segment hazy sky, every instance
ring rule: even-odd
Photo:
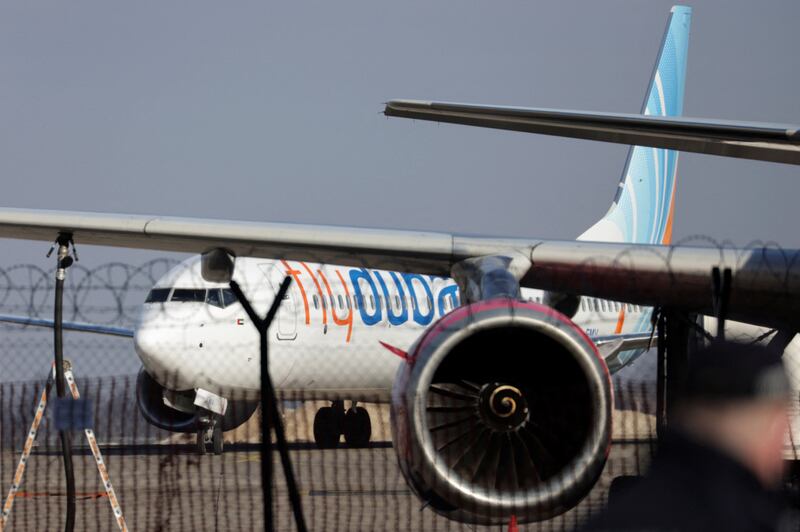
[[[628,148],[618,145],[384,118],[381,103],[392,98],[417,98],[623,112],[638,112],[672,1],[546,2],[403,2],[390,5],[373,2],[54,2],[24,0],[0,3],[0,172],[4,186],[0,205],[11,206],[406,228],[517,236],[573,238],[602,215],[611,202]],[[695,116],[800,123],[800,72],[796,38],[800,2],[702,1],[694,6],[684,114]],[[701,234],[743,245],[756,238],[800,248],[796,210],[800,191],[800,169],[792,166],[683,154],[680,160],[674,238]],[[3,241],[3,264],[32,261],[46,265],[45,244]],[[82,260],[99,263],[117,257],[140,261],[156,254],[82,247]]]

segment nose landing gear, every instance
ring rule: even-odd
[[[318,448],[325,449],[334,448],[338,446],[342,434],[348,446],[356,448],[368,446],[371,435],[371,421],[368,413],[365,408],[357,406],[354,400],[351,407],[345,412],[344,401],[333,401],[330,407],[320,408],[315,415],[313,427],[314,439]]]
[[[207,448],[207,444],[210,440],[212,446],[213,455],[222,455],[224,446],[222,423],[221,416],[214,414],[214,415],[201,417],[200,422],[201,426],[197,431],[196,445],[198,454],[202,455],[206,454]]]

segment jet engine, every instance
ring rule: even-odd
[[[521,522],[548,519],[573,507],[592,489],[604,466],[610,445],[612,394],[609,374],[592,341],[566,316],[546,306],[509,299],[492,299],[457,308],[429,328],[408,352],[408,362],[398,370],[391,405],[393,437],[400,466],[409,484],[426,503],[439,513],[464,522],[492,524],[505,523],[512,514]]]
[[[207,414],[193,406],[194,390],[180,391],[169,390],[157,382],[143,367],[139,372],[137,379],[137,405],[144,418],[151,424],[159,428],[173,432],[195,432],[203,426],[200,417]],[[249,401],[240,400],[228,402],[228,406],[225,414],[222,418],[222,430],[227,431],[235,428],[242,424],[250,418],[258,406],[258,401]]]

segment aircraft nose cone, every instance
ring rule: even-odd
[[[167,326],[157,310],[144,309],[141,315],[134,332],[134,348],[148,373],[159,382],[166,386],[168,382],[174,386],[180,386],[176,381],[180,378],[179,371],[179,356],[182,352],[183,342],[181,331],[173,330]]]
[[[134,333],[134,348],[137,354],[147,369],[152,369],[159,357],[159,346],[158,335],[152,329],[145,326],[138,326]]]

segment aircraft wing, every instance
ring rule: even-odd
[[[542,134],[669,149],[800,165],[800,126],[681,117],[666,117],[567,110],[482,105],[446,102],[403,100],[392,100],[385,105],[384,115]]]
[[[713,315],[711,273],[712,267],[731,268],[733,276],[728,311],[729,318],[767,326],[795,325],[800,316],[800,251],[771,248],[739,248],[642,245],[532,239],[465,236],[447,233],[166,217],[0,208],[0,237],[53,241],[60,231],[72,233],[76,243],[195,253],[222,247],[235,255],[319,262],[346,266],[388,269],[432,275],[450,276],[453,265],[471,258],[491,256],[523,258],[524,267],[517,275],[522,286],[573,294],[578,294],[651,306],[665,306]]]
[[[135,332],[131,329],[98,324],[64,321],[62,324],[64,330],[70,331],[85,332],[106,335],[132,338]],[[52,329],[54,326],[54,320],[48,319],[14,315],[0,314],[0,322],[11,324],[48,328]]]

